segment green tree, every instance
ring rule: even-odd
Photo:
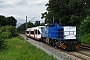
[[[19,33],[25,33],[26,29],[26,23],[24,23],[20,25],[17,29]],[[30,20],[28,23],[27,21],[27,28],[30,28],[34,26],[32,22],[31,24]]]
[[[26,23],[21,24],[18,28],[17,28],[19,33],[22,33],[26,31]]]
[[[7,17],[6,22],[7,22],[7,26],[8,25],[16,26],[17,21],[12,15],[11,17]]]
[[[40,26],[40,21],[36,21],[34,24],[34,26]]]
[[[81,31],[83,34],[87,34],[90,33],[90,16],[87,16],[84,20],[84,22],[83,20],[80,26]]]
[[[17,21],[13,16],[9,17],[6,17],[2,15],[0,15],[0,26],[4,26],[9,25],[16,26]]]
[[[46,4],[47,8],[46,10],[48,11],[44,13],[42,13],[42,17],[40,18],[45,18],[45,23],[48,23],[46,22],[51,23],[52,23],[53,19],[53,15],[54,17],[55,22],[56,22],[62,25],[77,25],[78,26],[79,25],[82,20],[83,22],[83,20],[87,15],[86,10],[88,7],[88,3],[86,2],[90,0],[49,0],[49,3]]]
[[[2,15],[0,15],[0,26],[5,26],[6,24],[6,17]]]
[[[44,22],[40,24],[40,26],[44,26],[45,24],[45,22]]]
[[[27,24],[27,28],[29,28],[33,27],[33,23],[31,23],[30,20]]]
[[[2,26],[0,29],[0,36],[2,36],[2,38],[7,39],[8,38],[17,36],[18,34],[16,29],[15,26],[10,26],[12,25],[8,26],[9,25],[5,26]]]

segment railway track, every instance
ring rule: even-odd
[[[80,52],[65,52],[76,57],[80,59],[81,60],[90,60],[90,53],[88,56],[83,50],[83,54],[80,50]]]
[[[61,53],[61,51],[66,53],[70,55],[71,57],[71,55],[77,58],[79,58],[75,60],[90,60],[90,51],[87,51],[87,48],[84,48],[84,50],[72,51],[65,51],[59,48],[56,50],[59,50]],[[56,47],[49,45],[48,46],[52,47],[56,49]],[[88,47],[88,49],[89,49],[89,48]],[[85,51],[85,49],[86,49],[86,50]],[[71,60],[72,60],[72,59],[71,58]]]
[[[79,60],[90,60],[90,46],[82,45],[81,45],[79,50],[75,51],[65,51],[59,48],[58,50],[64,52],[68,54],[76,57],[80,59],[75,59],[77,60],[81,59]],[[50,45],[48,46],[52,47],[56,49],[56,47]]]
[[[85,45],[81,45],[79,50],[75,51],[71,51],[69,52],[65,51],[66,53],[74,56],[80,59],[81,60],[90,60],[90,46]]]
[[[79,50],[75,51],[65,51],[59,48],[58,50],[64,52],[77,58],[79,58],[75,60],[90,60],[90,51],[88,46],[87,45],[85,49],[85,45],[83,50],[83,48]],[[54,46],[54,48],[55,48],[55,47]],[[87,47],[88,47],[88,48],[87,49]]]
[[[82,45],[81,45],[79,50],[75,51],[68,51],[70,52],[66,51],[65,51],[67,54],[72,55],[80,59],[81,60],[90,60],[90,46]],[[60,51],[62,51],[61,49]],[[77,58],[76,60],[78,60]]]
[[[79,47],[82,49],[86,50],[90,50],[90,46],[88,46],[83,44]]]
[[[34,40],[36,45],[37,43],[39,47],[39,44],[43,44],[41,46],[45,49],[47,49],[49,51],[50,49],[50,52],[56,55],[59,57],[60,57],[60,56],[64,58],[63,60],[68,60],[66,59],[71,60],[90,60],[90,48],[86,46],[81,45],[80,49],[76,51],[65,51],[59,48],[57,50],[56,47],[48,45],[48,44],[40,42]],[[25,36],[25,35],[24,34],[24,36]],[[45,48],[45,46],[46,46],[46,47]],[[58,58],[58,60],[59,60],[59,59]],[[48,53],[49,53],[49,52],[48,52]]]

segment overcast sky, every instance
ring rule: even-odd
[[[49,0],[0,0],[0,15],[4,15],[4,16],[9,17],[9,16],[14,16],[16,18],[18,24],[21,24],[21,23],[27,22],[25,21],[25,16],[28,16],[28,21],[30,21],[32,18],[33,20],[40,20],[41,22],[43,22],[43,20],[41,20],[41,13],[44,13],[46,10],[47,7],[45,7],[45,4],[48,3]],[[34,18],[35,17],[35,18]],[[33,18],[34,18],[34,19]]]

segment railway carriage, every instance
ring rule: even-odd
[[[45,36],[44,30],[44,26],[36,26],[38,27],[27,28],[27,33],[26,34],[27,36],[41,41],[42,39],[41,38]],[[42,35],[42,33],[43,33],[43,34]]]

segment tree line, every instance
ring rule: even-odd
[[[16,26],[17,21],[13,16],[7,17],[6,17],[2,15],[0,15],[0,26],[4,26],[9,25]]]
[[[61,25],[79,25],[90,12],[90,10],[87,9],[90,9],[90,3],[89,5],[90,1],[88,0],[49,0],[49,3],[46,4],[47,8],[47,10],[46,8],[47,12],[42,13],[42,18],[45,18],[45,23],[52,23],[53,19],[52,21],[54,15],[55,19],[54,17],[55,22],[56,22]]]

